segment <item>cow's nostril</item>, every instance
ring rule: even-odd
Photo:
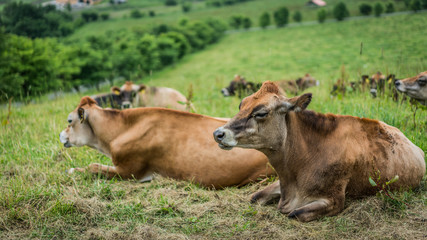
[[[214,137],[217,141],[221,141],[223,140],[225,136],[225,132],[221,130],[216,130],[214,133]]]

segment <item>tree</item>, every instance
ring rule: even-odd
[[[166,33],[161,35],[173,40],[177,47],[178,51],[178,58],[182,58],[185,55],[191,52],[191,46],[188,41],[184,35],[178,32],[171,31],[171,32]]]
[[[343,20],[350,15],[345,4],[346,3],[340,2],[333,8],[333,14],[335,18],[339,21],[341,21]]]
[[[151,10],[149,12],[149,16],[152,17],[156,16],[155,15],[155,11]]]
[[[264,12],[260,17],[259,21],[259,25],[264,29],[271,24],[270,20],[270,16],[268,12]]]
[[[378,2],[378,4],[377,2],[374,6],[374,13],[376,17],[379,17],[383,12],[384,11],[383,6],[382,4]]]
[[[427,9],[427,0],[421,0],[421,3],[423,4],[421,4],[423,9]]]
[[[359,10],[361,14],[366,16],[371,14],[372,10],[372,6],[368,4],[364,3],[363,3],[359,6]]]
[[[236,29],[239,29],[243,22],[243,18],[245,17],[238,15],[234,15],[236,16],[232,16],[230,20],[230,26]]]
[[[320,9],[322,10],[319,10],[317,14],[319,23],[323,23],[326,19],[327,13],[325,9]]]
[[[286,7],[281,7],[283,8],[280,8],[274,12],[274,19],[277,26],[278,27],[282,27],[286,25],[288,23],[289,11]]]
[[[166,0],[165,3],[166,6],[176,6],[177,5],[177,1],[175,0]]]
[[[300,22],[302,21],[302,14],[298,11],[296,11],[293,16],[294,21],[299,23]]]
[[[393,3],[389,2],[391,3],[387,3],[386,5],[386,9],[385,12],[388,13],[393,13],[395,11]]]
[[[190,11],[192,7],[192,3],[190,2],[186,2],[188,1],[182,3],[182,8],[183,12],[188,12]]]
[[[130,15],[131,17],[136,19],[141,18],[145,15],[138,10],[139,9],[135,9],[131,11]]]
[[[248,17],[243,17],[242,24],[244,29],[248,29],[252,26],[252,22],[250,18]]]
[[[415,13],[416,12],[422,9],[421,6],[421,2],[418,0],[412,0],[410,5],[411,11],[412,9]]]
[[[102,20],[105,21],[109,19],[109,13],[103,13],[100,15]]]

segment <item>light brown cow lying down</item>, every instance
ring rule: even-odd
[[[278,87],[272,82],[265,82],[260,90],[242,101],[239,113],[225,125],[214,132],[214,136],[220,147],[224,149],[230,149],[236,147],[257,149],[266,155],[279,176],[280,184],[276,182],[264,190],[253,195],[252,200],[263,203],[280,194],[279,210],[302,221],[310,221],[320,217],[334,215],[342,211],[346,195],[358,197],[375,193],[376,189],[369,184],[369,176],[375,177],[374,171],[380,170],[381,181],[387,181],[398,175],[400,180],[389,185],[392,189],[406,189],[418,186],[424,175],[426,168],[423,151],[415,145],[396,128],[379,121],[357,117],[315,113],[305,109],[311,101],[311,94],[306,94],[291,99],[278,95]]]
[[[79,105],[68,117],[69,126],[60,135],[60,139],[65,147],[79,146],[88,146],[97,150],[111,158],[114,166],[107,166],[96,163],[91,164],[86,168],[72,168],[67,172],[72,173],[76,171],[82,172],[86,170],[95,174],[99,172],[109,178],[118,175],[125,179],[137,179],[143,181],[150,181],[154,173],[177,179],[191,180],[204,186],[218,188],[230,186],[241,186],[262,177],[273,175],[274,171],[268,164],[268,160],[264,154],[254,150],[237,149],[228,153],[220,149],[212,138],[211,132],[227,121],[196,114],[161,108],[146,108],[128,109],[120,111],[100,108],[92,98],[83,97]]]
[[[414,77],[408,78],[401,80],[396,81],[395,84],[397,90],[406,94],[410,97],[417,100],[424,105],[427,105],[427,71],[421,73]]]
[[[147,86],[143,84],[138,85],[134,84],[130,81],[126,81],[124,85],[119,88],[117,87],[112,87],[111,90],[114,93],[120,95],[122,102],[122,109],[130,108],[135,107],[161,107],[168,108],[185,111],[186,110],[188,111],[185,104],[187,101],[186,97],[178,91],[174,89],[165,87],[161,87]]]

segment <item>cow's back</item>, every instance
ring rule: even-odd
[[[187,101],[186,97],[176,90],[170,88],[164,87],[149,87],[146,91],[138,93],[137,101],[136,99],[138,108],[142,106],[145,107],[159,107],[170,108],[178,110],[186,110],[186,106],[185,104]]]

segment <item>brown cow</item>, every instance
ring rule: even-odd
[[[122,102],[122,109],[130,108],[135,107],[163,107],[186,111],[186,104],[187,100],[185,96],[176,90],[171,88],[163,87],[150,87],[143,84],[138,85],[134,84],[130,81],[126,81],[124,85],[120,88],[116,87],[112,87],[112,92],[121,96]]]
[[[137,179],[141,181],[150,181],[154,173],[177,179],[191,180],[204,186],[218,188],[230,186],[241,186],[262,177],[273,175],[274,171],[268,164],[268,160],[265,155],[254,150],[237,149],[231,152],[226,152],[218,148],[216,143],[208,133],[227,122],[227,121],[197,114],[161,108],[144,108],[126,109],[121,111],[112,109],[103,109],[96,105],[95,101],[88,97],[83,97],[79,105],[68,117],[68,126],[60,135],[60,139],[65,147],[79,146],[88,146],[97,150],[111,158],[114,166],[109,166],[93,163],[86,168],[72,168],[67,172],[72,173],[76,171],[82,172],[86,170],[95,174],[100,173],[109,178],[119,176],[124,179]]]
[[[309,74],[308,73],[304,75],[304,77],[296,79],[297,80],[284,80],[276,81],[276,84],[280,87],[287,92],[295,95],[305,90],[310,87],[317,86],[319,85],[319,81],[318,81]]]
[[[257,149],[265,154],[278,174],[280,182],[273,185],[253,196],[253,201],[266,201],[274,195],[280,194],[279,210],[302,221],[310,221],[323,216],[329,216],[337,214],[343,209],[346,195],[358,197],[374,193],[378,190],[372,187],[369,181],[370,176],[375,177],[375,173],[379,171],[382,183],[391,179],[398,175],[400,180],[388,186],[392,189],[406,189],[418,186],[424,175],[426,170],[423,151],[415,145],[396,128],[379,121],[351,116],[343,116],[331,114],[323,114],[305,110],[313,97],[310,93],[292,98],[287,98],[279,95],[277,86],[271,82],[265,82],[259,91],[243,100],[241,104],[239,113],[225,125],[214,132],[215,139],[223,149],[231,149],[236,147]]]
[[[378,72],[372,75],[370,79],[370,92],[373,98],[376,98],[378,94],[378,91],[382,96],[384,93],[386,80],[386,76],[382,74],[382,73],[378,71]]]
[[[398,91],[402,92],[406,94],[410,97],[418,101],[423,105],[427,105],[427,71],[421,73],[414,77],[404,79],[395,81],[395,85]]]

